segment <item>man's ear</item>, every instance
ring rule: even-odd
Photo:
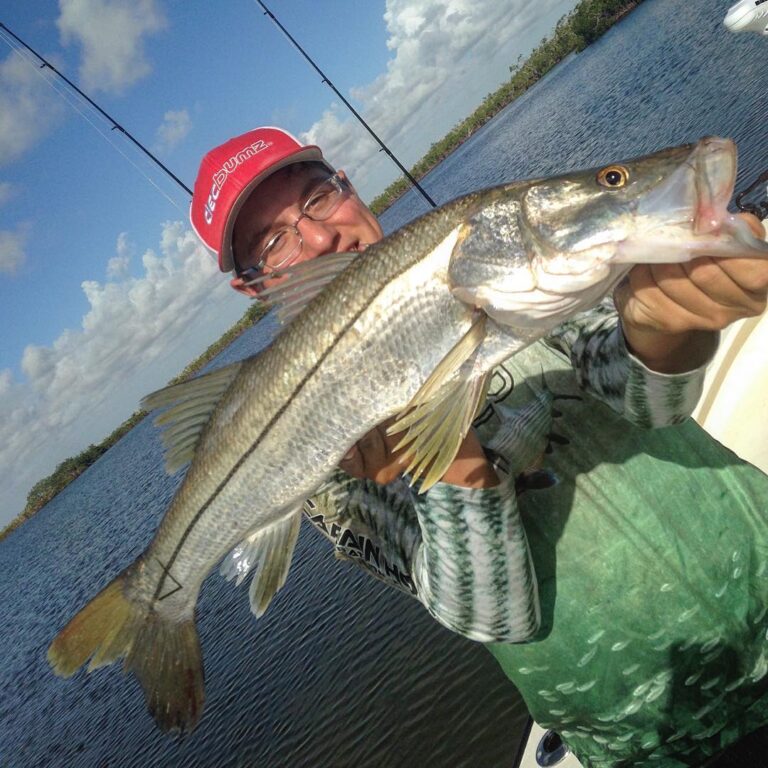
[[[258,298],[258,292],[255,287],[244,285],[243,277],[237,276],[230,280],[230,286],[236,291],[251,298]]]

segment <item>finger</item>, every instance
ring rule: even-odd
[[[655,281],[662,293],[671,304],[670,311],[680,307],[700,319],[701,323],[696,328],[712,330],[718,329],[736,320],[761,313],[764,308],[764,296],[746,289],[733,279],[725,267],[726,260],[705,257],[680,265],[680,269],[674,274],[667,270],[656,269],[652,270]]]
[[[717,260],[734,281],[747,291],[764,295],[768,290],[768,259],[746,254],[744,257],[725,257]],[[754,215],[747,213],[741,213],[736,216],[748,224],[754,236],[761,239],[767,238],[763,223]]]
[[[672,302],[661,289],[656,279],[657,271],[652,269],[650,265],[639,265],[631,270],[627,277],[614,291],[614,301],[624,324],[671,333],[687,331],[698,322],[697,316]],[[682,267],[678,264],[664,265],[664,273],[668,278],[676,273],[682,273]]]
[[[706,257],[690,263],[645,265],[633,269],[626,284],[619,287],[615,299],[625,322],[637,326],[674,333],[696,330],[718,330],[741,318],[758,314],[764,310],[765,298],[744,290],[722,269],[718,261]]]
[[[358,444],[367,468],[379,466],[387,457],[388,451],[378,426],[369,432],[360,440]]]
[[[764,226],[760,219],[750,213],[739,213],[736,217],[745,221],[750,227],[755,236],[760,239],[765,239],[766,235]]]
[[[356,478],[360,479],[364,477],[364,460],[357,444],[355,443],[339,463],[339,467],[349,475]]]
[[[684,265],[684,270],[690,280],[691,285],[699,289],[705,296],[724,308],[734,310],[742,316],[748,316],[761,313],[765,307],[766,289],[768,285],[768,260],[758,259],[716,258],[701,258]],[[677,286],[680,291],[685,292],[685,285]]]
[[[715,260],[722,270],[738,285],[746,292],[755,297],[764,297],[768,289],[768,258],[754,257],[750,258],[732,257],[723,257]]]
[[[373,429],[357,441],[344,458],[339,465],[346,473],[354,477],[385,482],[397,475],[398,469],[390,470],[390,465],[393,463],[384,436],[383,428],[380,426]]]

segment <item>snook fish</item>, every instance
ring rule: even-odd
[[[203,671],[194,615],[199,589],[206,575],[232,547],[248,536],[259,552],[255,591],[256,613],[261,613],[285,580],[297,534],[302,502],[327,478],[350,447],[376,425],[397,414],[413,459],[408,472],[423,479],[422,491],[437,480],[451,462],[486,392],[485,379],[495,365],[608,294],[635,262],[681,262],[703,254],[726,255],[739,249],[765,255],[768,247],[726,210],[735,182],[736,150],[731,140],[710,138],[628,162],[553,178],[517,182],[467,195],[427,214],[360,254],[331,255],[308,263],[275,292],[294,319],[269,348],[257,356],[148,397],[147,406],[171,406],[159,420],[171,425],[165,434],[169,470],[192,464],[146,552],[80,611],[52,642],[47,656],[56,673],[68,677],[90,659],[89,670],[124,657],[124,669],[135,673],[144,689],[147,704],[162,729],[190,730],[199,718],[203,702]]]

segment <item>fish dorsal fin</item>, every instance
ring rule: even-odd
[[[220,573],[229,580],[236,579],[236,584],[240,585],[250,571],[254,570],[249,593],[251,611],[257,618],[263,615],[277,591],[285,584],[300,527],[301,518],[300,510],[294,510],[288,515],[272,525],[253,532],[232,550],[220,567]]]
[[[156,425],[165,427],[161,437],[166,454],[166,472],[173,474],[192,459],[201,433],[212,412],[233,381],[242,366],[242,362],[237,362],[191,380],[169,386],[148,395],[141,402],[142,407],[147,410],[169,407],[153,421]]]
[[[407,432],[395,449],[405,448],[410,461],[405,473],[412,475],[412,484],[423,477],[420,489],[424,493],[441,478],[453,461],[487,391],[489,374],[478,375],[473,371],[474,363],[473,355],[485,338],[485,315],[480,315],[462,338],[441,362],[413,398],[404,412],[388,430],[390,434]]]
[[[327,285],[361,254],[361,252],[344,252],[324,255],[311,260],[296,264],[279,271],[263,275],[248,283],[248,285],[255,286],[266,280],[285,277],[286,279],[277,285],[260,291],[258,297],[270,307],[277,307],[277,317],[282,324],[287,324],[307,306],[323,289]]]

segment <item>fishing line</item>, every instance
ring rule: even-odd
[[[182,207],[159,186],[135,160],[126,153],[125,149],[118,144],[112,134],[114,127],[108,132],[104,131],[106,122],[112,119],[107,116],[101,124],[97,123],[83,110],[89,105],[87,98],[77,98],[76,94],[56,81],[57,73],[48,63],[41,65],[32,56],[45,61],[30,49],[16,42],[15,37],[6,26],[0,23],[0,36],[14,53],[32,68],[64,102],[76,112],[106,141],[175,208],[186,218],[187,212],[186,207]],[[203,278],[202,283],[212,291],[221,284],[219,273],[213,270]],[[191,191],[186,188],[174,175],[169,173],[174,180],[191,195]],[[97,108],[91,111],[102,114]],[[158,163],[162,169],[167,171],[163,165]],[[150,159],[156,160],[150,155]]]
[[[140,143],[134,137],[70,80],[50,63],[16,35],[4,24],[0,21],[0,34],[11,49],[37,70],[44,69],[49,69],[69,86],[84,101],[111,123],[111,131],[118,130],[122,133],[140,150],[192,197],[192,191],[178,177]],[[49,85],[106,140],[169,202],[184,215],[185,211],[159,187],[157,183],[141,168],[106,134],[93,122],[87,116],[76,102],[67,94],[55,86],[51,78],[44,74],[39,72]],[[28,57],[27,51],[41,61],[41,66]],[[18,46],[8,39],[9,34]]]
[[[29,53],[19,46],[15,45],[7,36],[4,29],[0,28],[0,36],[17,55],[27,62],[58,96],[73,110],[78,114],[109,144],[173,206],[184,216],[187,212],[156,183],[154,179],[127,154],[124,150],[115,140],[111,132],[115,128],[111,128],[109,133],[104,131],[104,126],[96,123],[85,110],[83,100],[63,87],[58,85],[55,79],[55,73],[46,72],[51,69],[46,66],[38,66]]]
[[[264,15],[270,18],[290,42],[321,77],[321,82],[327,85],[331,89],[380,147],[380,151],[384,151],[400,170],[413,187],[426,201],[433,209],[438,206],[435,202],[377,134],[373,130],[359,113],[337,88],[334,84],[271,11],[262,0],[254,0],[261,6]]]

